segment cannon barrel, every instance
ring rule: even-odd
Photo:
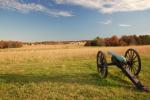
[[[108,54],[109,54],[114,58],[120,62],[126,62],[126,58],[115,53],[111,51],[109,51]]]

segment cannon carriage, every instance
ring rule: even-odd
[[[141,59],[137,51],[133,49],[128,49],[125,53],[125,55],[123,56],[121,56],[111,51],[108,52],[109,55],[111,55],[111,62],[107,62],[105,53],[101,52],[103,51],[98,51],[97,56],[97,69],[100,77],[102,78],[106,78],[108,74],[108,67],[112,65],[114,65],[118,67],[118,68],[122,70],[122,71],[132,82],[137,88],[141,90],[148,91],[148,89],[144,86],[142,84],[138,79],[136,76],[138,76],[138,75],[141,70]]]

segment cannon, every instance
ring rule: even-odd
[[[149,91],[148,88],[143,85],[137,77],[139,73],[141,70],[141,59],[138,53],[135,49],[128,49],[125,53],[125,55],[123,56],[121,56],[111,51],[108,52],[109,55],[111,55],[111,62],[108,63],[106,59],[106,56],[104,52],[100,51],[98,51],[97,56],[97,69],[100,77],[102,78],[106,78],[108,74],[108,67],[112,65],[114,65],[118,67],[118,68],[122,70],[122,71],[132,82],[135,86],[136,87],[141,90],[145,91]]]

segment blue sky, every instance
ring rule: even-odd
[[[30,41],[34,41],[57,40],[83,40],[92,39],[97,36],[104,37],[108,37],[114,35],[123,36],[121,35],[140,34],[150,34],[150,0],[0,0],[0,40],[9,40]]]

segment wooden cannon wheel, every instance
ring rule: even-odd
[[[107,77],[108,71],[107,67],[107,63],[105,54],[101,51],[100,50],[97,54],[97,69],[99,74],[101,78],[103,78]]]
[[[137,75],[138,75],[141,69],[141,60],[139,55],[137,51],[133,49],[128,49],[125,54],[125,57],[127,61],[127,66],[125,67],[128,67],[132,74]]]

